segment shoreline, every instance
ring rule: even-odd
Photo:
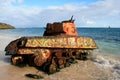
[[[89,60],[84,61],[80,60],[78,60],[78,63],[74,64],[73,64],[69,67],[64,68],[60,70],[60,72],[55,73],[51,75],[48,75],[41,71],[37,72],[39,71],[34,67],[27,66],[23,67],[19,67],[12,65],[11,66],[10,60],[10,56],[5,56],[4,48],[5,50],[5,48],[11,41],[16,39],[20,37],[19,36],[15,36],[1,35],[0,38],[0,47],[1,45],[0,52],[0,78],[4,80],[9,80],[7,79],[13,80],[17,79],[18,80],[35,80],[30,78],[25,77],[25,74],[30,74],[28,73],[37,74],[35,73],[39,74],[44,77],[42,80],[119,80],[120,78],[120,57],[116,58],[113,56],[100,54],[96,52],[92,52],[94,53],[93,57]],[[14,74],[14,78],[12,77]]]

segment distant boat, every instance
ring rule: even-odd
[[[108,28],[110,29],[112,27],[109,26]]]

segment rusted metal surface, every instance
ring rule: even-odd
[[[33,47],[47,48],[72,48],[75,49],[73,48],[84,49],[94,49],[98,48],[96,44],[92,38],[82,37],[35,37],[37,38],[32,37],[30,38],[28,38],[27,41],[25,45],[25,47],[29,47],[33,48],[31,47],[35,48]]]
[[[12,42],[7,46],[5,50],[7,51],[6,55],[17,53],[22,54],[30,54],[39,53],[42,51],[40,50],[46,48],[49,49],[79,49],[88,50],[97,49],[98,47],[95,42],[92,38],[82,37],[69,37],[65,36],[67,37],[23,37]]]
[[[46,62],[46,61],[50,56],[51,53],[50,50],[46,49],[40,49],[38,53],[37,51],[37,54],[35,53],[34,57],[35,55],[34,62],[37,66],[41,66],[42,64]]]
[[[63,22],[59,23],[52,23],[54,24],[48,23],[46,29],[44,33],[44,36],[52,36],[55,35],[53,36],[57,35],[61,35],[74,36],[78,36],[78,33],[77,33],[75,25],[74,26],[73,22]]]
[[[78,33],[77,33],[75,25],[71,22],[72,23],[63,23],[63,27],[64,31],[66,34],[66,35],[77,36],[78,36]]]
[[[7,45],[10,45],[6,47],[5,50],[9,49],[7,50],[14,50],[12,49],[17,50],[18,49],[17,44],[19,41],[19,39],[18,39],[16,40],[15,40],[11,42]]]

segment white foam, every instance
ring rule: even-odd
[[[9,35],[10,36],[4,35],[0,35],[0,51],[4,51],[5,47],[12,41],[18,38],[19,38],[19,36],[15,36]]]
[[[93,60],[97,66],[101,69],[106,70],[104,71],[108,70],[111,71],[111,72],[113,75],[115,79],[116,80],[120,80],[120,57],[117,57],[109,55],[97,54],[95,54],[95,57],[93,54],[94,58],[92,58],[92,62]],[[109,73],[108,72],[108,74],[109,74]]]

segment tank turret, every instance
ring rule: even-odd
[[[56,36],[60,35],[65,36],[78,36],[78,32],[77,31],[74,23],[73,16],[72,16],[70,20],[68,20],[60,22],[48,23],[46,26],[45,31],[43,35],[44,36]]]

